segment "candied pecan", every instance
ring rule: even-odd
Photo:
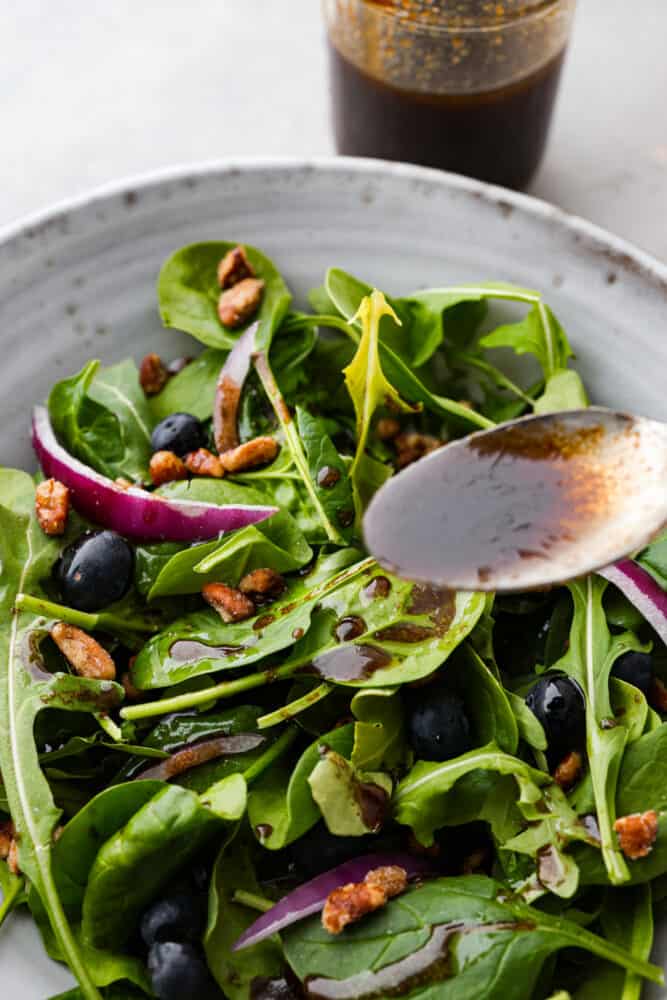
[[[115,485],[124,490],[131,489],[134,485],[131,481],[124,477],[117,477],[114,481]]]
[[[158,451],[153,454],[150,461],[149,468],[151,479],[155,486],[159,486],[172,481],[187,479],[187,469],[182,459],[172,452],[168,451]]]
[[[37,486],[35,496],[35,511],[40,526],[44,533],[51,536],[62,535],[65,530],[69,509],[70,492],[68,488],[56,479],[51,478],[42,482]]]
[[[662,714],[667,713],[667,686],[658,677],[652,677],[650,684],[648,698],[650,705],[657,711]]]
[[[322,914],[322,925],[330,934],[339,934],[349,924],[357,921],[365,915],[378,909],[391,898],[401,893],[407,887],[407,872],[399,866],[386,866],[369,871],[363,881],[358,883],[349,883],[331,892],[326,900]]]
[[[279,450],[279,445],[274,438],[266,436],[260,436],[244,443],[235,448],[221,454],[220,459],[223,469],[230,474],[236,473],[270,463],[275,460]]]
[[[577,751],[572,751],[563,758],[556,768],[553,775],[554,780],[562,789],[566,790],[572,787],[578,780],[581,775],[583,767],[583,759],[581,754]]]
[[[18,842],[16,838],[11,841],[7,860],[7,864],[10,872],[15,875],[20,875],[21,871],[19,863],[18,850]]]
[[[401,426],[398,420],[394,418],[382,418],[377,421],[376,430],[377,437],[384,441],[391,441],[398,437],[401,431]]]
[[[240,591],[221,583],[209,583],[202,588],[202,597],[218,612],[225,623],[231,623],[245,620],[255,615],[255,606],[252,600]]]
[[[196,451],[188,454],[184,457],[184,463],[187,470],[195,475],[213,478],[221,478],[225,475],[219,458],[206,448],[201,448]]]
[[[251,598],[258,604],[267,603],[276,599],[284,591],[286,584],[281,574],[269,568],[259,568],[245,575],[239,583],[239,590]]]
[[[403,468],[442,446],[444,442],[434,436],[417,432],[405,432],[397,436],[394,442],[397,449],[397,464],[399,468]]]
[[[227,289],[247,278],[255,277],[255,272],[249,261],[244,247],[239,245],[226,253],[219,263],[217,273],[219,286],[223,289]]]
[[[622,852],[630,859],[634,860],[645,857],[650,853],[658,833],[658,815],[653,809],[646,812],[631,814],[617,819],[614,825]]]
[[[226,326],[233,329],[240,327],[256,313],[260,305],[264,288],[264,282],[259,279],[250,277],[244,279],[226,290],[220,296],[218,304],[218,314],[221,322]]]
[[[169,373],[160,356],[155,353],[149,353],[142,360],[139,371],[139,382],[145,394],[149,396],[156,395],[163,389],[169,378]]]
[[[10,820],[0,822],[0,860],[7,860],[10,853],[12,842],[14,841],[16,833],[14,823]]]
[[[78,675],[89,678],[100,680],[114,680],[116,676],[115,664],[109,653],[92,637],[78,627],[62,622],[57,622],[52,628],[50,634],[56,644]]]

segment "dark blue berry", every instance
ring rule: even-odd
[[[125,538],[112,531],[106,530],[85,533],[65,549],[54,570],[56,580],[63,602],[67,605],[81,611],[95,612],[121,599],[128,591],[132,583],[134,567],[134,551]]]
[[[585,701],[580,686],[569,677],[543,677],[538,680],[525,699],[526,703],[542,725],[545,733],[551,758],[559,759],[566,753],[584,747],[586,738]]]
[[[204,929],[206,916],[205,897],[184,892],[177,892],[154,903],[143,915],[140,926],[141,936],[148,947],[159,941],[186,941],[195,942],[200,940]]]
[[[151,441],[153,452],[170,451],[179,456],[183,456],[205,446],[206,440],[201,423],[193,415],[179,412],[172,414],[160,422],[153,431]]]
[[[410,696],[411,704],[407,719],[408,740],[417,758],[429,761],[444,761],[458,756],[471,749],[470,725],[463,702],[460,697],[444,688],[430,686],[416,689]]]
[[[160,1000],[184,1000],[191,997],[197,1000],[210,1000],[221,997],[221,993],[213,980],[206,964],[198,951],[191,943],[157,942],[150,947],[148,959],[148,966],[153,994]]]
[[[649,689],[652,673],[652,658],[649,654],[635,651],[628,651],[616,659],[611,672],[611,676],[626,682],[638,688],[646,695]]]

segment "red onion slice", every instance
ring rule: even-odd
[[[648,572],[633,560],[623,560],[598,571],[599,574],[616,586],[640,612],[667,646],[667,595]]]
[[[308,881],[287,895],[268,911],[260,916],[236,941],[232,950],[237,951],[254,945],[277,932],[323,909],[326,899],[332,891],[350,882],[361,882],[371,870],[381,867],[395,865],[404,869],[410,879],[433,873],[433,866],[428,860],[403,853],[379,853],[359,857],[344,863]]]
[[[46,408],[38,405],[33,412],[32,442],[45,476],[55,478],[69,488],[73,507],[83,516],[96,524],[114,530],[128,538],[145,541],[204,541],[243,527],[263,521],[278,512],[276,507],[243,505],[221,506],[194,501],[170,500],[134,487],[125,489],[90,468],[69,454],[57,441]]]

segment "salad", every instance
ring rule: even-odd
[[[588,403],[565,332],[538,292],[502,284],[444,287],[395,298],[334,267],[310,296],[310,311],[297,311],[277,266],[257,249],[224,241],[185,246],[164,263],[157,286],[161,319],[205,346],[196,356],[166,363],[156,354],[104,368],[95,360],[55,385],[32,419],[39,474],[0,469],[0,924],[29,909],[49,955],[67,964],[79,984],[58,1000],[221,998],[232,1000],[345,1000],[400,996],[438,1000],[638,999],[645,981],[663,983],[662,971],[650,962],[654,920],[667,894],[667,535],[606,572],[547,591],[512,595],[453,592],[396,578],[365,552],[360,522],[371,497],[387,478],[448,441],[521,415],[579,408]],[[494,326],[488,314],[510,302],[523,313]]]

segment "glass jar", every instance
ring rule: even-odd
[[[339,153],[408,161],[455,171],[514,188],[526,186],[539,165],[544,149],[577,0],[355,0],[322,0],[329,40],[334,128]]]

